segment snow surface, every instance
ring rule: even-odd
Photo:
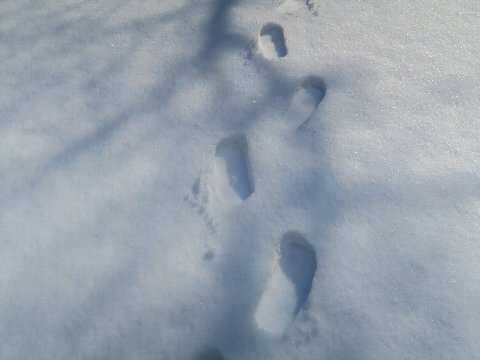
[[[480,2],[473,0],[404,1],[365,0],[173,1],[3,0],[0,11],[0,359],[276,359],[432,359],[480,360],[480,125]]]

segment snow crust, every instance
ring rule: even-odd
[[[4,0],[0,12],[0,359],[227,359],[390,359],[480,359],[480,153],[480,4],[473,0],[425,1],[218,0],[172,1]]]

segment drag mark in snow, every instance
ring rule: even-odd
[[[259,54],[268,59],[272,59],[286,56],[288,52],[283,28],[279,25],[274,23],[266,23],[262,28],[259,35],[256,39],[251,42],[248,58],[256,54]]]
[[[312,76],[305,79],[294,91],[291,98],[290,103],[285,116],[288,122],[298,129],[309,120],[316,110],[318,106],[325,96],[326,90],[326,86],[323,80],[318,77]]]
[[[215,188],[218,196],[222,201],[233,202],[239,200],[246,200],[253,192],[253,187],[249,171],[249,166],[247,158],[247,145],[244,136],[233,136],[223,140],[217,145],[214,164],[214,172]]]
[[[304,305],[310,292],[317,265],[315,248],[299,233],[292,231],[286,233],[283,237],[280,244],[280,252],[278,262],[276,263],[256,311],[255,318],[259,328],[273,334],[282,334]]]

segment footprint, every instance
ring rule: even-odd
[[[254,191],[253,181],[249,169],[247,140],[241,135],[235,135],[222,140],[216,147],[215,157],[211,165],[202,171],[192,186],[191,193],[185,197],[185,201],[202,217],[212,233],[216,232],[218,223],[213,215],[218,209],[218,205],[237,203],[246,200]]]
[[[272,59],[286,56],[288,52],[283,28],[279,25],[274,23],[266,23],[262,28],[258,37],[251,43],[249,55],[248,58],[256,54],[259,54],[268,59]]]
[[[294,91],[291,98],[290,103],[285,115],[288,122],[297,129],[307,122],[314,113],[326,94],[326,86],[323,80],[318,77],[311,76],[305,79]]]
[[[261,298],[255,314],[255,320],[260,328],[272,334],[282,334],[306,302],[312,286],[312,282],[317,268],[316,253],[312,245],[298,232],[291,231],[284,234],[280,244],[280,257],[268,281],[267,286]]]
[[[247,158],[247,147],[245,138],[242,136],[233,136],[224,140],[217,145],[214,164],[214,173],[215,189],[218,197],[222,200],[228,202],[234,202],[238,200],[246,200],[253,192],[253,186],[249,172],[249,168]]]

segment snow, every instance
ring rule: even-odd
[[[480,86],[480,6],[473,0],[428,1],[238,0],[153,1],[6,0],[0,10],[0,359],[391,359],[480,359],[480,243],[479,156]]]

